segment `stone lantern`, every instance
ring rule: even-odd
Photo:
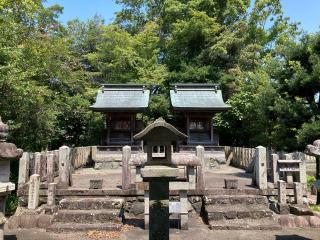
[[[15,190],[15,185],[9,181],[10,175],[10,160],[18,159],[22,156],[23,152],[22,150],[17,148],[14,144],[5,142],[9,131],[8,125],[3,123],[0,116],[0,240],[3,240],[4,236],[3,229],[5,221],[4,213],[5,211],[5,201],[7,196],[11,191]]]
[[[179,170],[175,163],[172,160],[172,151],[171,146],[177,141],[184,140],[188,137],[179,131],[171,125],[167,123],[161,118],[158,118],[155,122],[148,126],[141,132],[134,136],[134,140],[143,140],[146,147],[147,155],[147,161],[141,169],[141,176],[145,182],[149,182],[149,189],[145,193],[145,199],[150,200],[145,202],[146,208],[149,203],[148,218],[144,220],[149,223],[149,239],[163,239],[161,240],[169,239],[169,182],[175,180],[179,174]],[[163,150],[159,153],[154,153],[154,148],[160,148]]]

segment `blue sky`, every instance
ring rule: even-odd
[[[49,6],[57,3],[58,4],[64,7],[64,12],[60,19],[63,23],[78,17],[82,20],[88,19],[96,14],[100,15],[105,19],[106,23],[110,23],[115,17],[114,13],[119,10],[120,10],[120,6],[116,5],[115,0],[47,0],[44,6]],[[292,21],[297,22],[301,22],[301,27],[308,32],[315,32],[320,30],[320,0],[281,0],[283,7],[284,12],[286,16],[290,17]]]

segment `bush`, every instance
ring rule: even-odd
[[[313,176],[308,175],[307,178],[307,187],[309,192],[311,192],[312,188],[312,187],[314,184],[316,180],[317,179]]]

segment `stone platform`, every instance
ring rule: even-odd
[[[72,175],[73,185],[68,189],[89,189],[90,185],[90,180],[95,179],[102,179],[103,181],[102,189],[121,189],[121,176],[122,172],[121,169],[103,169],[97,170],[93,168],[83,168],[75,171]],[[220,165],[220,169],[207,169],[204,171],[205,187],[207,189],[224,189],[224,179],[234,179],[238,180],[239,185],[238,189],[255,189],[255,187],[251,185],[251,174],[245,173],[245,171],[241,169],[226,165]],[[131,174],[132,177],[131,182],[134,183],[135,172],[132,168]],[[183,169],[180,169],[180,175],[183,176]]]

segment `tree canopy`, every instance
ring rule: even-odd
[[[96,16],[85,22],[75,19],[64,25],[57,19],[64,9],[57,5],[45,8],[41,0],[0,1],[0,113],[11,126],[11,140],[24,149],[37,151],[56,148],[63,144],[75,145],[97,144],[103,123],[102,115],[89,111],[100,83],[141,83],[149,85],[159,85],[161,90],[157,95],[151,96],[150,111],[143,116],[146,122],[160,116],[171,118],[168,101],[168,89],[171,83],[221,83],[225,100],[233,107],[228,112],[216,115],[213,121],[221,133],[221,145],[253,146],[262,145],[275,149],[290,150],[303,149],[305,145],[320,137],[320,33],[306,34],[296,23],[292,23],[284,14],[279,0],[162,0],[116,0],[122,7],[113,23],[105,24],[101,17]]]

